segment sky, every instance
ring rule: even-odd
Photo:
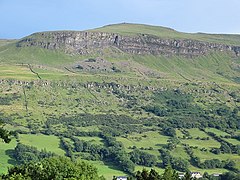
[[[217,33],[240,34],[240,0],[0,0],[0,39],[13,39],[20,38],[36,32],[55,30],[85,30],[99,27],[110,24],[123,23],[123,22],[155,25],[169,27],[182,32],[194,32]]]

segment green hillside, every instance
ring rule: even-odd
[[[12,40],[4,39],[0,39],[0,47],[8,44],[16,42],[18,40]]]
[[[128,175],[144,168],[153,168],[162,173],[169,162],[179,173],[187,170],[212,173],[221,173],[229,171],[240,172],[240,140],[239,136],[240,108],[240,58],[228,52],[211,52],[205,55],[189,58],[180,56],[146,55],[136,55],[122,52],[116,48],[107,48],[101,53],[93,53],[86,55],[76,55],[64,53],[64,49],[58,50],[50,50],[37,47],[17,47],[16,42],[12,41],[0,40],[0,118],[5,124],[4,128],[17,133],[12,136],[12,140],[10,144],[1,143],[0,154],[0,173],[5,173],[8,166],[19,164],[32,160],[37,162],[41,160],[42,156],[66,156],[76,161],[82,160],[88,161],[97,167],[100,175],[104,175],[108,179],[120,175]],[[165,38],[198,40],[235,45],[240,45],[240,35],[214,35],[181,33],[171,29],[160,27],[132,24],[118,24],[96,29],[91,31],[112,32],[132,36],[142,33]]]
[[[124,35],[132,35],[132,36],[140,34],[147,34],[156,36],[162,38],[169,39],[167,38],[174,39],[189,39],[202,41],[216,43],[232,45],[239,45],[240,43],[240,35],[220,34],[215,34],[195,33],[187,33],[179,32],[175,30],[169,28],[157,26],[152,26],[140,24],[135,24],[124,23],[120,24],[116,24],[104,26],[100,28],[97,28],[90,31],[102,32],[117,33]]]

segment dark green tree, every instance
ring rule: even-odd
[[[9,143],[11,141],[10,137],[11,133],[3,128],[3,124],[0,120],[0,138],[4,140],[3,141],[6,143]]]
[[[179,179],[178,175],[175,170],[174,171],[170,165],[168,165],[165,170],[162,176],[162,180],[178,180]]]
[[[92,180],[96,180],[105,179],[103,178],[98,176],[97,171],[97,169],[91,165],[84,162],[73,162],[69,159],[64,157],[54,157],[52,158],[47,158],[37,163],[35,162],[30,162],[23,165],[13,167],[9,169],[7,174],[2,176],[2,179],[24,179],[35,180],[66,179],[73,179]]]
[[[141,171],[137,171],[136,175],[135,176],[136,180],[159,180],[161,179],[161,175],[156,171],[153,169],[152,168],[150,172],[148,171],[149,170],[143,169],[141,173]]]
[[[55,157],[51,158],[47,158],[37,163],[32,162],[24,164],[25,165],[16,166],[9,169],[7,174],[2,176],[3,180],[15,179],[34,180],[41,180],[60,179],[64,179],[79,180],[77,179],[86,180],[100,180],[104,179],[103,177],[99,177],[97,173],[97,169],[91,165],[84,162],[73,162],[69,159],[64,157]]]
[[[183,180],[192,180],[193,178],[192,179],[190,171],[186,171],[185,176],[184,174]]]
[[[238,172],[238,174],[231,172],[227,172],[225,173],[220,176],[220,180],[239,180],[240,179],[240,175]]]
[[[133,151],[129,153],[130,155],[130,157],[131,161],[139,165],[142,165],[150,167],[154,166],[156,164],[157,158],[153,155],[147,153],[143,151],[141,151],[138,149],[134,149]]]
[[[152,171],[150,171],[148,179],[151,180],[159,180],[161,177],[159,173],[153,169],[150,170]]]

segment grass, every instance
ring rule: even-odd
[[[16,164],[16,162],[11,157],[12,152],[16,145],[16,141],[17,140],[13,139],[12,140],[9,144],[3,143],[4,142],[0,141],[0,174],[5,173],[7,172],[8,168],[9,167]]]
[[[149,55],[143,56],[138,56],[136,55],[132,57],[132,60],[144,66],[155,70],[164,74],[163,78],[170,79],[176,79],[184,81],[187,79],[191,81],[201,81],[205,82],[210,80],[211,81],[219,82],[224,83],[232,83],[231,77],[238,77],[238,72],[232,68],[231,56],[227,54],[223,53],[213,53],[208,55],[200,57],[190,60],[186,58],[182,57],[171,57],[167,58],[162,56],[153,56]]]
[[[136,55],[132,56],[128,55],[125,60],[122,60],[123,57],[117,57],[112,62],[121,67],[121,63],[127,60],[131,62],[128,67],[122,67],[125,70],[120,73],[96,73],[84,72],[74,73],[67,71],[64,67],[74,66],[72,64],[80,59],[88,58],[83,56],[71,56],[59,51],[52,51],[35,47],[17,48],[12,45],[7,45],[9,46],[0,47],[0,72],[1,70],[0,78],[28,80],[37,80],[38,78],[36,74],[32,73],[26,64],[32,64],[34,71],[38,72],[40,76],[43,80],[59,80],[66,79],[64,80],[75,79],[85,81],[90,81],[90,79],[96,79],[97,76],[103,79],[109,77],[119,79],[126,77],[127,81],[132,83],[141,78],[141,80],[148,81],[157,80],[157,79],[148,75],[143,75],[140,71],[155,71],[160,74],[162,80],[166,80],[186,82],[186,78],[193,81],[201,81],[206,82],[213,81],[223,83],[230,83],[234,84],[232,79],[238,77],[238,71],[232,67],[233,61],[230,54],[223,53],[213,53],[206,56],[196,58],[191,60],[181,57],[174,57],[168,58],[161,56],[154,56],[150,55],[140,56]],[[111,61],[111,57],[106,59]],[[134,81],[130,81],[132,77]]]
[[[57,137],[52,135],[46,136],[48,135],[36,134],[37,135],[31,134],[20,134],[19,137],[21,143],[27,145],[36,147],[38,150],[42,150],[46,149],[46,150],[57,154],[62,156],[66,153],[60,147],[60,139]]]
[[[192,137],[192,139],[181,139],[181,142],[185,144],[189,144],[187,145],[192,146],[196,147],[195,146],[199,148],[206,148],[210,150],[210,149],[216,147],[214,148],[218,148],[220,147],[220,143],[215,140],[209,136],[204,132],[196,128],[194,128],[186,130],[189,132]],[[208,136],[209,140],[206,140],[194,139],[198,137],[201,138],[207,138]]]
[[[67,65],[65,64],[70,64],[82,58],[78,56],[72,56],[68,55],[63,52],[59,51],[53,51],[41,48],[34,47],[30,47],[18,48],[13,44],[11,44],[4,46],[0,47],[0,62],[5,62],[13,64],[22,64],[20,63],[28,64],[47,65],[51,67],[55,66],[60,67]]]
[[[110,163],[105,163],[101,161],[85,161],[93,165],[97,168],[98,172],[98,174],[103,176],[107,179],[105,180],[112,180],[113,176],[126,176],[126,174],[121,171],[115,166]],[[86,160],[82,160],[80,161],[84,161]]]
[[[176,129],[176,137],[181,138],[183,138],[184,134],[178,129]]]
[[[224,138],[222,139],[234,145],[240,145],[240,141],[236,139],[230,138]]]
[[[7,45],[8,44],[16,42],[18,40],[6,39],[0,39],[0,47],[3,46]]]
[[[207,132],[211,132],[215,134],[220,137],[221,136],[231,135],[223,131],[213,128],[205,128],[206,133]]]
[[[80,131],[86,132],[97,131],[97,132],[100,131],[98,126],[88,126],[86,127],[78,127],[76,128]]]
[[[213,169],[202,169],[192,166],[190,166],[189,169],[193,172],[200,172],[203,176],[204,172],[207,172],[209,174],[213,174],[217,173],[218,174],[228,172],[228,170],[219,168]]]
[[[79,138],[81,140],[91,142],[92,144],[103,145],[104,143],[102,138],[98,137],[90,137],[86,136],[82,137],[78,136],[76,137]]]
[[[145,132],[141,134],[134,133],[127,136],[127,138],[123,137],[117,137],[117,141],[121,141],[124,145],[125,149],[126,148],[130,147],[135,146],[138,148],[142,148],[140,147],[147,148],[152,147],[156,152],[162,145],[167,143],[167,141],[169,138],[168,136],[164,136],[159,133],[160,132],[154,131],[148,131],[150,132]]]
[[[201,138],[205,138],[209,137],[210,139],[210,136],[206,134],[206,133],[202,131],[197,128],[194,128],[186,130],[190,133],[191,137],[195,138],[200,137]]]
[[[173,157],[187,159],[185,160],[190,160],[190,158],[188,154],[187,154],[185,150],[181,145],[177,145],[177,147],[171,151],[171,154]]]
[[[117,137],[116,140],[122,142],[127,152],[131,152],[132,150],[128,148],[131,147],[135,146],[139,149],[142,149],[143,151],[156,156],[156,157],[160,156],[159,150],[163,145],[167,143],[167,141],[169,138],[168,136],[164,136],[159,133],[160,132],[154,131],[148,131],[150,132],[145,132],[141,134],[134,133],[127,136],[127,138],[123,137]],[[148,150],[151,146],[152,150]]]
[[[6,79],[16,79],[20,78],[22,80],[29,80],[36,79],[35,75],[29,71],[29,69],[27,67],[14,65],[0,65],[0,78],[4,79],[8,78]]]
[[[5,124],[7,125],[4,125],[4,129],[7,129],[9,131],[14,131],[19,130],[27,132],[31,131],[29,129],[23,126],[14,126],[9,124]]]
[[[214,141],[211,137],[209,140],[201,140],[189,139],[181,140],[182,143],[187,144],[190,146],[201,148],[205,148],[209,150],[212,148],[218,148],[220,147],[220,143],[215,140]]]

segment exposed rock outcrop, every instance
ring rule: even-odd
[[[114,47],[126,53],[144,55],[148,54],[157,55],[164,55],[166,56],[179,55],[187,57],[194,57],[207,54],[212,51],[226,51],[231,53],[236,56],[240,56],[240,46],[231,46],[227,45],[193,40],[185,39],[162,39],[158,37],[150,35],[144,34],[139,35],[135,36],[125,36],[117,34],[112,33],[94,32],[90,32],[64,31],[58,31],[54,32],[50,32],[36,33],[21,40],[17,43],[17,47],[33,46],[37,46],[42,48],[51,49],[60,49],[65,51],[65,53],[86,55],[86,54],[103,52],[104,49]]]

